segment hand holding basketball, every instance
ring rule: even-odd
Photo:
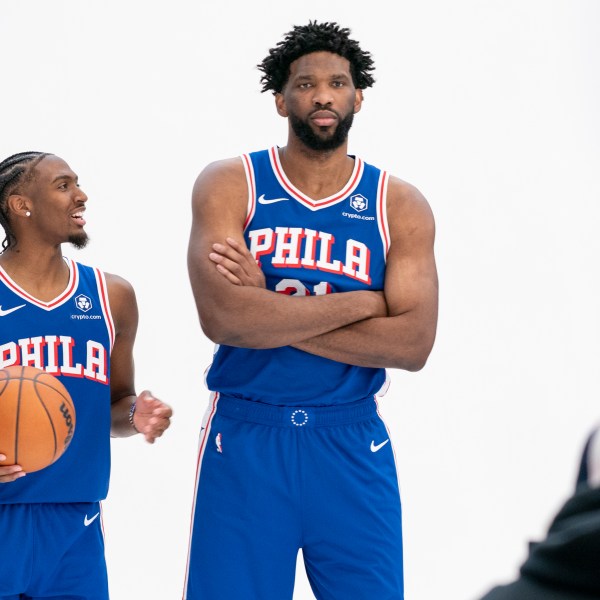
[[[29,366],[11,366],[0,370],[0,482],[12,481],[24,473],[36,471],[46,467],[59,459],[69,445],[75,429],[75,410],[71,397],[62,383],[54,376],[39,369]],[[22,471],[18,471],[16,465],[22,467]]]
[[[7,466],[0,466],[0,483],[7,483],[15,480],[21,477],[25,476],[25,473],[20,465],[9,465]],[[6,456],[0,453],[0,464],[4,464],[6,460]]]

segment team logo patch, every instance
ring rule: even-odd
[[[354,210],[358,212],[362,212],[368,208],[368,199],[360,194],[356,194],[351,196],[349,201],[351,206]]]
[[[294,425],[298,427],[301,427],[307,424],[309,418],[308,414],[305,410],[297,409],[293,411],[291,416],[291,420]]]
[[[86,313],[92,308],[92,303],[90,298],[85,295],[81,294],[74,298],[76,307],[83,312]]]

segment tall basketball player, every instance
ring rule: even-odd
[[[74,436],[64,455],[48,468],[27,475],[19,465],[0,466],[0,600],[34,599],[107,600],[108,593],[100,501],[106,497],[109,481],[111,436],[126,437],[140,431],[151,444],[170,424],[171,408],[145,390],[137,397],[134,385],[133,348],[139,319],[133,287],[123,279],[63,257],[61,247],[66,241],[81,249],[87,242],[84,213],[88,198],[78,185],[78,178],[65,161],[51,154],[27,151],[10,157],[0,163],[0,222],[6,234],[0,259],[0,368],[15,365],[31,365],[57,376],[68,390],[75,404],[77,423]],[[0,460],[6,459],[0,439]]]
[[[276,111],[289,123],[287,144],[212,163],[198,176],[193,193],[193,219],[188,260],[190,277],[203,331],[218,347],[206,379],[212,395],[202,428],[192,531],[184,597],[188,600],[284,600],[292,598],[297,554],[301,547],[313,592],[319,600],[398,600],[403,598],[403,571],[401,506],[392,442],[377,410],[377,396],[386,391],[386,367],[415,371],[425,366],[436,336],[438,286],[434,254],[434,220],[428,203],[415,187],[347,153],[348,131],[363,102],[363,90],[373,84],[373,58],[337,23],[311,23],[293,28],[261,63],[263,90],[274,92]]]

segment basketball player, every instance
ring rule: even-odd
[[[125,437],[140,431],[151,444],[170,424],[171,409],[146,390],[136,397],[132,354],[138,319],[136,300],[132,286],[124,279],[78,263],[62,255],[61,244],[69,242],[79,249],[86,245],[85,219],[86,195],[79,187],[77,176],[64,160],[49,153],[25,152],[11,156],[0,163],[0,222],[6,234],[0,259],[0,369],[12,365],[31,365],[57,376],[71,394],[76,409],[76,427],[72,441],[62,457],[47,468],[27,474],[17,465],[0,467],[0,535],[2,554],[0,562],[0,600],[59,598],[63,600],[107,600],[108,593],[100,503],[107,495],[110,463],[110,436]],[[0,439],[0,460],[6,459]]]
[[[373,59],[338,23],[311,23],[293,28],[259,65],[264,91],[273,91],[277,113],[288,120],[288,144],[209,164],[198,176],[193,193],[193,219],[188,259],[190,277],[203,331],[218,347],[206,379],[212,397],[202,426],[194,511],[184,599],[189,600],[237,599],[284,600],[292,598],[297,554],[301,547],[314,595],[321,600],[397,600],[403,598],[401,506],[393,451],[388,432],[378,413],[376,397],[386,390],[386,366],[415,372],[424,366],[435,341],[438,287],[434,255],[434,220],[428,203],[415,187],[347,153],[349,128],[362,105],[364,89],[373,85]]]

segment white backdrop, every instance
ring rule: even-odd
[[[595,0],[328,1],[162,1],[0,0],[1,111],[0,156],[31,149],[53,152],[69,161],[89,196],[87,216],[91,245],[81,253],[65,247],[65,254],[128,278],[137,290],[141,318],[136,353],[138,390],[147,387],[174,407],[173,426],[154,447],[137,439],[113,440],[113,477],[104,515],[112,599],[173,600],[182,595],[199,426],[208,396],[201,377],[213,347],[200,331],[187,278],[186,249],[190,223],[190,191],[197,173],[210,161],[285,142],[286,122],[276,115],[271,95],[260,94],[258,63],[291,26],[313,19],[339,21],[375,56],[377,78],[351,131],[350,151],[416,185],[429,200],[437,220],[436,252],[440,277],[440,318],[437,341],[427,367],[417,374],[395,371],[381,410],[392,432],[399,463],[404,508],[407,600],[474,600],[492,585],[512,578],[526,553],[527,541],[542,536],[554,513],[571,491],[584,438],[599,418],[599,306],[600,144],[600,3]],[[300,565],[295,600],[313,598]]]

